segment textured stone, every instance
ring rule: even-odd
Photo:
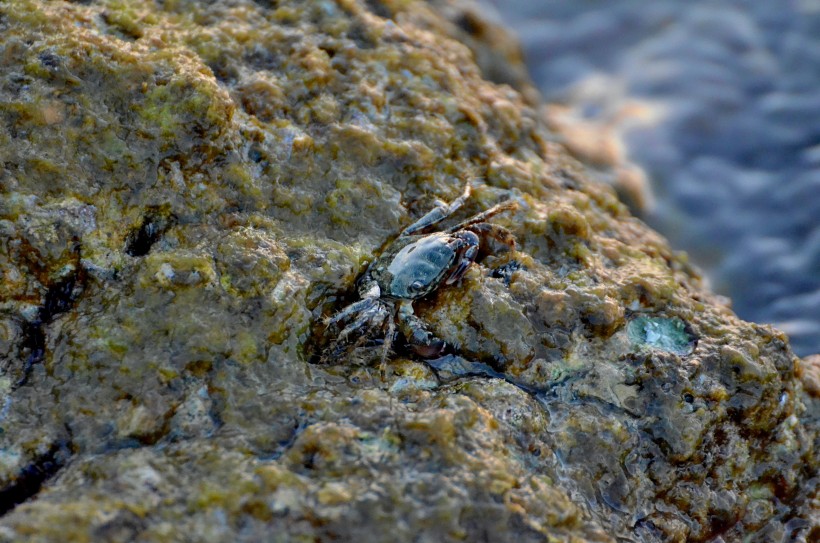
[[[491,61],[478,53],[493,41],[491,32],[467,47],[451,38],[464,32],[421,2],[137,2],[63,3],[16,0],[0,5],[0,268],[3,272],[0,305],[2,539],[24,541],[134,540],[139,541],[377,540],[612,541],[617,537],[678,541],[816,534],[817,400],[809,369],[797,365],[784,336],[771,328],[742,322],[704,288],[686,259],[630,214],[609,189],[586,182],[584,168],[553,143],[527,94],[487,81]],[[511,198],[519,209],[492,219],[513,231],[518,250],[481,259],[460,281],[417,303],[417,314],[466,361],[492,370],[441,382],[427,364],[397,344],[384,372],[349,355],[327,365],[312,364],[325,342],[325,318],[353,300],[355,280],[401,229],[441,200],[456,198],[469,181],[474,194],[453,222]],[[681,320],[698,342],[690,355],[634,347],[626,323],[640,317]]]

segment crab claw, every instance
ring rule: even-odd
[[[409,347],[417,354],[422,357],[427,358],[437,357],[443,353],[447,347],[447,343],[439,338],[431,332],[423,321],[413,314],[412,304],[408,302],[404,302],[400,307],[398,314],[398,324],[402,332]]]
[[[420,356],[424,358],[433,358],[442,354],[445,350],[447,346],[446,342],[439,340],[435,340],[429,344],[423,345],[415,344],[411,346],[413,351]]]
[[[456,234],[455,236],[458,241],[457,252],[458,252],[457,265],[446,280],[445,285],[457,283],[463,276],[471,263],[475,261],[478,254],[479,244],[479,237],[474,233],[470,231],[464,231]]]
[[[516,243],[514,235],[507,229],[501,226],[491,223],[481,223],[468,226],[466,230],[475,233],[480,240],[480,248],[478,258],[483,258],[488,255],[496,255],[516,249]]]

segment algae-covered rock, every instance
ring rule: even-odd
[[[123,0],[71,3],[12,0],[0,4],[0,504],[0,541],[425,541],[808,540],[817,537],[818,371],[813,358],[797,363],[782,333],[740,320],[703,286],[686,259],[630,214],[609,189],[587,182],[583,168],[555,144],[535,110],[536,98],[514,62],[508,39],[495,55],[487,46],[498,29],[463,11],[463,4],[401,0],[150,2]],[[451,348],[448,375],[396,341],[382,373],[380,337],[358,346],[375,354],[368,359],[352,351],[320,366],[327,318],[356,299],[355,280],[404,228],[441,201],[457,198],[469,182],[473,194],[444,228],[508,199],[518,210],[492,218],[517,238],[516,251],[481,256],[462,279],[415,303],[416,315]]]

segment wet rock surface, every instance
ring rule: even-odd
[[[3,292],[0,301],[0,541],[460,540],[547,541],[810,539],[817,537],[818,361],[793,357],[784,335],[769,327],[743,322],[704,287],[686,259],[630,214],[610,190],[586,182],[586,171],[557,146],[538,116],[526,81],[492,66],[515,56],[487,53],[495,28],[460,16],[460,4],[405,2],[40,2],[17,0],[0,5],[0,266]],[[441,201],[457,198],[471,182],[474,194],[445,227],[511,198],[519,208],[493,219],[517,238],[516,251],[479,258],[462,279],[415,303],[416,314],[461,360],[446,375],[397,343],[385,371],[350,352],[327,364],[315,364],[328,317],[355,299],[355,280],[402,229]],[[672,343],[657,340],[671,321]],[[472,34],[471,49],[450,38]]]

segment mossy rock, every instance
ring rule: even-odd
[[[742,321],[704,287],[687,260],[628,212],[610,189],[588,182],[584,167],[569,157],[545,128],[509,37],[460,2],[402,0],[79,2],[10,0],[0,4],[0,504],[0,541],[441,541],[488,538],[494,541],[607,541],[635,537],[648,541],[759,540],[817,536],[817,389],[811,363],[798,364],[781,332]],[[327,365],[315,365],[327,318],[355,299],[355,280],[401,230],[441,200],[454,200],[469,182],[474,194],[448,225],[507,199],[516,200],[518,210],[493,218],[516,236],[517,250],[477,261],[460,283],[441,288],[415,307],[430,329],[487,372],[441,380],[426,362],[398,344],[383,368],[349,353]],[[630,321],[682,323],[692,349],[670,349],[627,333]]]

